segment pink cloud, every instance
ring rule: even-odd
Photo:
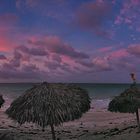
[[[136,20],[140,18],[140,8],[139,10],[140,5],[140,1],[138,0],[126,0],[122,2],[122,4],[123,2],[122,7],[120,11],[119,15],[117,15],[115,20],[114,23],[119,25],[122,24],[126,24],[129,26],[130,30],[131,28],[137,30],[135,31],[139,31],[139,24],[140,24],[139,20]],[[138,22],[133,22],[136,21]]]
[[[110,45],[109,47],[104,47],[97,50],[100,52],[107,52],[112,50],[112,47]]]
[[[109,63],[108,59],[106,57],[100,58],[102,57],[97,57],[92,60],[92,61],[94,65],[94,66],[97,70],[98,72],[98,70],[101,71],[108,71],[112,70],[112,68],[110,64]]]
[[[90,60],[86,61],[82,60],[81,61],[77,61],[77,63],[82,65],[83,66],[87,68],[87,71],[92,72],[97,72],[108,71],[124,69],[123,70],[131,71],[137,68],[135,67],[136,63],[138,63],[131,54],[135,55],[136,56],[140,56],[140,48],[138,43],[137,46],[132,45],[125,49],[119,49],[114,51],[112,48],[113,47],[105,47],[98,50],[100,57],[93,57],[92,61]]]
[[[134,5],[138,5],[140,2],[139,0],[131,0],[132,4]]]
[[[53,61],[56,61],[60,63],[62,60],[62,59],[59,55],[55,54],[52,54],[51,57]]]
[[[128,46],[127,52],[133,55],[140,57],[140,44],[132,44]]]
[[[118,70],[123,68],[126,69],[132,70],[134,67],[130,61],[129,63],[130,57],[131,57],[130,52],[134,54],[133,50],[137,49],[137,53],[138,51],[139,46],[138,44],[136,48],[130,48],[130,45],[128,48],[124,49],[119,49],[114,51],[113,47],[111,46],[98,49],[97,52],[98,53],[100,57],[94,56],[95,55],[88,56],[85,52],[81,52],[79,51],[57,36],[49,36],[43,37],[39,36],[41,37],[29,37],[29,40],[24,44],[15,48],[14,51],[11,52],[10,57],[6,54],[5,56],[7,59],[1,63],[0,68],[1,68],[0,72],[3,74],[2,78],[8,78],[12,79],[13,76],[17,79],[24,77],[23,79],[43,79],[45,74],[46,76],[54,74],[51,79],[55,79],[56,76],[60,76],[65,79],[67,75],[68,76],[79,75],[82,73],[91,73],[109,71]],[[7,75],[5,74],[9,71],[7,70],[10,69],[9,73]]]
[[[0,51],[5,52],[7,52],[13,48],[11,46],[13,45],[13,41],[12,44],[10,40],[8,40],[10,39],[5,36],[0,35]]]
[[[119,15],[120,16],[117,16],[114,22],[114,23],[119,25],[120,24],[123,22],[123,18]]]
[[[27,77],[32,78],[32,75],[33,77],[35,73],[41,75],[40,72],[41,71],[47,75],[53,71],[55,76],[55,74],[59,76],[60,73],[65,75],[78,72],[78,71],[79,70],[74,68],[78,65],[75,62],[75,60],[81,59],[89,59],[89,56],[85,53],[79,51],[75,49],[71,46],[66,43],[67,42],[62,41],[59,37],[55,36],[48,36],[46,37],[42,37],[38,38],[34,37],[29,40],[28,41],[25,45],[23,45],[13,48],[12,47],[13,51],[10,52],[10,57],[8,56],[7,60],[2,62],[4,63],[0,65],[1,71],[2,74],[3,72],[3,78],[12,78],[12,76],[15,76],[15,80],[16,79],[20,79],[22,76],[26,75],[24,79],[27,79]],[[25,71],[30,70],[34,73],[29,76],[30,72]],[[31,64],[36,66],[34,72],[33,69],[34,67],[31,66]],[[8,75],[6,75],[6,71],[7,73],[9,68],[10,70]],[[35,79],[40,77],[39,76],[35,76]],[[28,70],[26,66],[30,66],[28,68]],[[9,48],[8,51],[9,53]],[[15,75],[17,72],[16,76]]]
[[[129,56],[129,54],[126,49],[121,49],[114,51],[109,54],[108,59],[110,60],[114,59],[118,59]]]

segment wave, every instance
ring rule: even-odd
[[[96,100],[92,99],[91,104],[91,108],[94,109],[107,109],[108,107],[108,105],[111,100],[110,98],[105,98],[107,99],[94,99]]]

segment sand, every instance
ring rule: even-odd
[[[91,108],[88,112],[83,115],[81,119],[66,123],[58,127],[55,127],[56,135],[59,140],[139,140],[140,138],[140,133],[138,133],[137,127],[136,125],[135,114],[131,114],[115,113],[108,112],[106,108],[97,109]],[[17,123],[13,121],[9,118],[7,116],[4,112],[5,111],[7,107],[4,107],[0,109],[0,140],[51,140],[51,132],[49,127],[45,129],[45,132],[41,131],[41,127],[34,125],[36,124],[25,124],[21,126]]]

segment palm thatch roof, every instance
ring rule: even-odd
[[[140,109],[140,91],[136,86],[132,86],[132,87],[126,90],[118,96],[117,96],[109,103],[108,110],[112,112],[116,112],[129,113],[134,113],[136,112],[139,107]]]
[[[7,115],[21,124],[25,123],[26,122],[31,122],[36,123],[42,127],[44,128],[45,127],[53,124],[57,126],[58,125],[64,122],[71,121],[75,119],[79,119],[82,115],[84,113],[89,110],[90,106],[90,99],[86,90],[83,89],[72,84],[50,84],[45,82],[43,83],[35,86],[28,90],[21,96],[16,99],[6,111]]]
[[[1,108],[5,101],[6,100],[4,100],[2,95],[0,95],[0,108]]]

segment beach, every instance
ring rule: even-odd
[[[140,0],[0,0],[0,140],[140,140]]]
[[[108,104],[113,96],[115,96],[122,92],[129,87],[129,84],[77,84],[87,90],[88,90],[91,100],[91,107],[89,111],[84,114],[80,119],[70,122],[65,123],[60,126],[55,127],[56,137],[61,140],[116,140],[139,140],[140,135],[136,126],[136,118],[135,114],[121,113],[112,113],[107,110]],[[0,84],[0,92],[4,97],[5,101],[4,105],[0,110],[0,140],[51,140],[52,136],[50,127],[45,128],[45,132],[43,132],[41,127],[34,124],[29,124],[27,123],[20,126],[17,122],[15,122],[9,118],[5,113],[6,109],[10,106],[11,102],[26,91],[26,90],[30,88],[35,84]]]
[[[96,102],[92,101],[91,105],[91,109],[81,117],[81,119],[73,121],[74,122],[68,122],[61,125],[62,126],[55,127],[56,135],[58,140],[104,140],[102,139],[109,140],[137,140],[140,138],[140,134],[137,129],[136,123],[135,114],[131,114],[125,113],[126,114],[120,113],[112,113],[108,111],[107,112],[107,107],[103,108],[102,107],[98,108],[94,108]],[[44,133],[40,127],[34,124],[25,124],[20,126],[17,122],[15,122],[9,118],[7,116],[4,112],[8,106],[3,106],[0,111],[0,119],[1,117],[0,124],[0,140],[51,140],[52,135],[51,134],[50,128],[49,126],[45,129]]]

